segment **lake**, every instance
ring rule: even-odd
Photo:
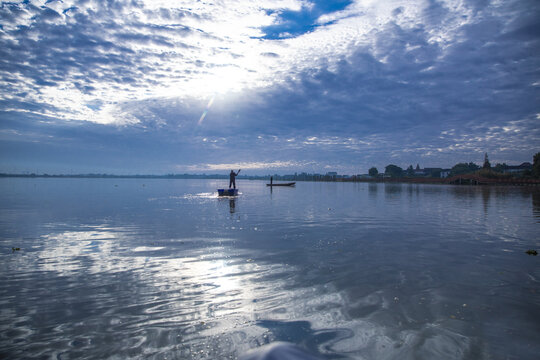
[[[526,254],[527,249],[540,249],[540,189],[532,187],[501,187],[358,183],[298,182],[294,188],[267,188],[262,181],[237,180],[240,194],[235,198],[217,198],[216,188],[229,185],[223,180],[2,178],[0,182],[0,358],[110,359],[141,358],[166,359],[235,359],[250,349],[275,341],[288,341],[327,359],[537,359],[540,352],[540,257]]]

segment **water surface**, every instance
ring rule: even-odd
[[[107,359],[112,358],[234,359],[248,350],[273,341],[290,341],[327,359],[536,359],[540,351],[540,257],[525,255],[526,249],[540,249],[540,191],[531,187],[498,187],[349,183],[297,183],[297,187],[268,189],[261,181],[238,181],[240,195],[235,198],[217,198],[215,190],[228,184],[214,180],[114,179],[34,179],[0,179],[0,357],[9,358]]]

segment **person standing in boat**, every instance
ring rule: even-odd
[[[240,168],[236,174],[233,170],[231,170],[230,175],[230,179],[229,188],[231,188],[231,184],[236,190],[235,177],[240,173],[241,169]]]

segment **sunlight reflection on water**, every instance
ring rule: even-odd
[[[0,296],[0,354],[8,358],[54,357],[85,358],[135,357],[203,359],[236,357],[249,349],[274,341],[289,341],[330,358],[401,359],[451,359],[532,358],[539,350],[538,314],[540,299],[538,258],[523,254],[527,247],[539,247],[536,194],[534,190],[370,184],[298,183],[296,189],[267,190],[262,182],[242,182],[243,194],[234,198],[217,198],[218,181],[146,181],[143,190],[135,180],[119,182],[79,179],[84,186],[65,194],[65,180],[48,182],[36,178],[33,183],[12,179],[9,187],[20,187],[19,195],[2,191],[1,214],[2,254]],[[40,188],[33,193],[23,191],[31,185]],[[10,250],[16,244],[21,251]],[[57,207],[47,207],[54,200]]]

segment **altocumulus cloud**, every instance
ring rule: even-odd
[[[484,152],[489,152],[491,161],[513,163],[527,161],[540,149],[539,113],[540,61],[540,4],[536,1],[358,1],[289,1],[267,1],[262,6],[249,1],[210,4],[176,1],[126,1],[2,2],[0,10],[0,166],[2,171],[103,171],[121,173],[220,170],[239,166],[260,173],[283,170],[320,171],[331,169],[347,173],[366,172],[370,166],[421,164],[427,166],[449,166],[461,161],[481,161]]]

